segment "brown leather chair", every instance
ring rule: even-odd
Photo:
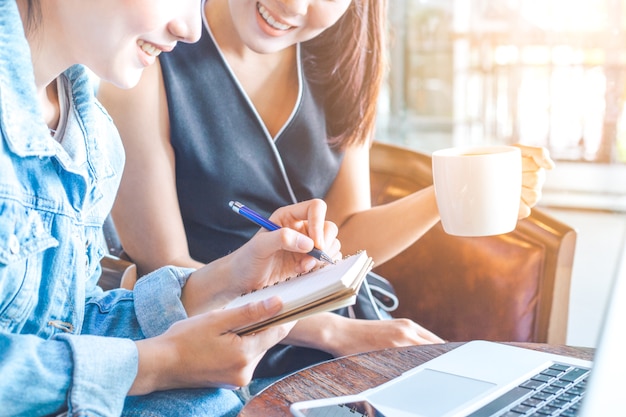
[[[136,280],[136,265],[130,261],[108,254],[101,259],[100,263],[102,271],[98,284],[103,290],[108,290],[118,288],[132,289]]]
[[[136,266],[128,257],[124,252],[116,230],[112,218],[108,215],[103,226],[103,239],[107,247],[108,252],[101,260],[100,264],[102,272],[98,284],[102,289],[107,290],[122,287],[120,288],[132,289],[137,279],[137,271]]]
[[[576,237],[576,230],[534,207],[528,218],[519,221],[516,230],[505,235],[469,238],[447,235],[439,223],[413,245],[391,260],[375,268],[376,272],[391,281],[399,296],[400,304],[393,316],[410,318],[449,341],[464,341],[474,339],[502,341],[543,342],[562,344],[566,339],[570,284]],[[374,205],[389,202],[432,184],[431,159],[428,155],[397,146],[375,142],[371,150],[371,179],[372,201]]]

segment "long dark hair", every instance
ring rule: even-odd
[[[304,66],[308,79],[323,95],[329,140],[331,144],[341,147],[352,144],[361,143],[371,139],[375,126],[378,99],[386,68],[386,24],[387,0],[353,0],[345,14],[331,27],[315,38],[303,44],[304,57]]]

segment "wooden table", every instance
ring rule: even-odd
[[[270,386],[253,398],[243,409],[238,417],[293,417],[288,408],[292,402],[335,396],[355,394],[383,383],[400,375],[407,370],[457,347],[463,343],[448,343],[436,345],[416,346],[388,349],[344,357],[320,364],[283,378]],[[518,346],[588,360],[592,360],[594,349],[584,348],[528,343],[509,343]]]

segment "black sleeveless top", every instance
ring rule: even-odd
[[[243,245],[260,228],[230,210],[229,201],[237,200],[265,215],[282,206],[316,197],[323,198],[337,175],[343,154],[327,145],[325,118],[320,100],[306,80],[301,69],[301,94],[291,117],[273,141],[253,106],[223,59],[210,34],[204,27],[201,39],[197,44],[180,44],[170,53],[162,54],[160,58],[169,108],[171,143],[175,151],[177,192],[191,257],[205,263],[223,256]]]

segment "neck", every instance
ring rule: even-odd
[[[246,48],[235,28],[233,23],[233,19],[227,1],[217,0],[206,0],[204,7],[204,12],[208,25],[211,29],[211,33],[222,50],[226,49],[232,52],[237,52],[239,54],[243,54]]]
[[[58,30],[59,24],[55,8],[62,6],[51,0],[42,1],[40,4],[40,16],[28,26],[27,17],[27,11],[28,7],[25,0],[18,0],[17,3],[21,13],[25,28],[28,27],[28,31],[26,35],[30,49],[36,85],[41,97],[49,94],[45,91],[58,76],[62,72],[72,64],[65,61],[65,51],[68,43],[59,38],[64,31]]]
[[[62,65],[61,55],[57,55],[55,46],[64,44],[57,41],[53,36],[55,32],[50,30],[55,27],[53,21],[48,18],[50,11],[50,6],[47,1],[41,2],[41,15],[37,17],[32,22],[28,22],[28,6],[25,0],[16,0],[25,27],[27,31],[26,36],[30,49],[36,87],[44,119],[50,128],[55,129],[58,123],[60,112],[56,79],[67,66]]]
[[[224,54],[231,65],[236,65],[237,62],[247,63],[251,66],[272,67],[280,64],[280,62],[286,60],[293,63],[295,58],[297,49],[295,44],[289,47],[279,51],[270,53],[260,53],[252,49],[243,41],[234,24],[232,14],[227,0],[207,0],[204,7],[205,17],[212,34],[221,52]]]

